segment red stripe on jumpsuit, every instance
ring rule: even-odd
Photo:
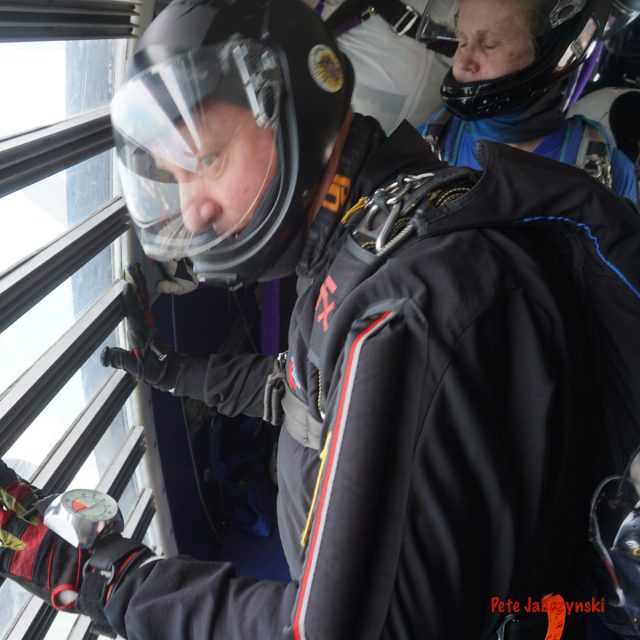
[[[340,438],[340,432],[354,364],[354,360],[362,342],[388,320],[394,313],[387,311],[365,329],[354,339],[349,352],[342,389],[333,431],[333,438],[321,490],[304,572],[301,580],[293,623],[293,635],[296,640],[302,640],[306,637],[303,621],[305,605],[310,589],[315,558],[314,558],[324,522],[324,506],[330,492],[329,485],[336,459]]]

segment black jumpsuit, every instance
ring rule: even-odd
[[[113,596],[105,611],[114,626],[130,639],[176,639],[364,638],[481,640],[490,636],[502,618],[491,606],[492,598],[524,600],[571,587],[586,542],[588,502],[593,485],[586,462],[596,417],[593,370],[581,301],[558,246],[549,241],[545,222],[588,213],[607,227],[606,216],[618,215],[629,224],[636,211],[576,169],[492,143],[484,146],[485,170],[471,191],[445,206],[402,244],[387,256],[378,257],[355,241],[348,228],[323,211],[312,226],[298,271],[298,298],[291,318],[286,371],[285,419],[278,448],[279,529],[293,578],[290,584],[235,576],[231,565],[176,558],[155,562],[136,571]],[[174,393],[201,398],[225,413],[262,414],[262,390],[274,360],[255,356],[215,356],[188,366]],[[438,166],[420,138],[407,123],[379,146],[351,135],[351,143],[373,146],[354,179],[350,201],[394,180],[399,171],[418,173]]]

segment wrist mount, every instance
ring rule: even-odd
[[[115,637],[115,632],[109,623],[104,613],[104,608],[113,592],[128,573],[146,559],[154,555],[145,545],[117,534],[113,534],[98,540],[83,568],[83,578],[79,594],[77,607],[78,611],[92,618],[94,622],[94,629],[99,633]]]

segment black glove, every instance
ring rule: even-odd
[[[182,295],[187,294],[195,290],[199,284],[198,280],[188,259],[184,258],[183,259],[157,263],[160,271],[162,275],[162,279],[156,282],[156,292],[160,294],[165,294]]]
[[[130,286],[124,296],[127,319],[128,339],[132,352],[116,347],[104,347],[100,357],[102,365],[125,370],[136,378],[152,386],[165,391],[175,388],[178,373],[190,358],[174,351],[173,347],[160,336],[155,326],[154,318],[149,306],[149,294],[140,263],[135,263],[127,268],[126,276]]]
[[[28,591],[61,610],[90,615],[101,632],[115,635],[103,613],[103,609],[113,593],[131,571],[153,555],[145,546],[115,534],[98,542],[112,549],[117,545],[117,552],[111,554],[111,566],[114,570],[111,582],[97,581],[101,576],[98,569],[92,566],[93,552],[75,548],[43,524],[42,515],[33,505],[42,499],[40,491],[23,480],[0,459],[0,575],[16,582]]]

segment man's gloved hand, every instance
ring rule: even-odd
[[[199,284],[198,280],[188,259],[184,258],[183,259],[157,263],[163,277],[164,278],[156,282],[156,291],[160,294],[168,294],[181,295],[189,293],[195,290]]]
[[[149,306],[149,296],[145,278],[140,263],[127,266],[126,276],[130,286],[125,296],[128,339],[131,351],[115,347],[104,347],[100,357],[102,365],[124,370],[138,379],[161,390],[172,390],[175,386],[178,373],[188,360],[187,356],[174,351],[173,347],[160,336],[155,326],[154,318]]]
[[[114,576],[111,582],[95,586],[89,578],[99,575],[91,566],[92,551],[77,549],[56,534],[43,524],[42,514],[33,505],[42,499],[40,491],[23,480],[0,459],[0,575],[16,582],[31,593],[48,602],[57,609],[90,615],[102,632],[114,634],[102,611],[107,601],[131,570],[153,555],[151,551],[142,545],[115,534],[104,540],[117,541],[119,547],[113,557]],[[83,591],[83,582],[89,580],[86,595]]]
[[[42,516],[31,506],[42,498],[39,491],[24,481],[0,460],[0,574],[15,581],[30,592],[51,603],[54,607],[65,610],[74,610],[78,592],[81,570],[86,560],[86,552],[82,552],[60,539],[42,523]],[[71,604],[62,593],[66,591],[71,596]]]

